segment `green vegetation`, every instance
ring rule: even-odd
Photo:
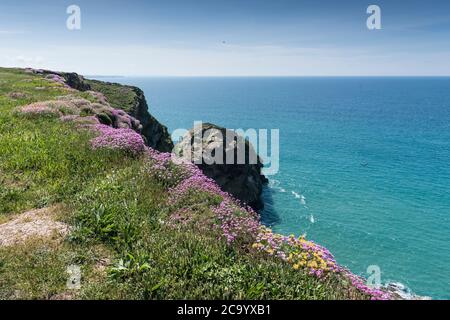
[[[360,293],[343,278],[333,274],[321,280],[299,270],[294,270],[289,264],[257,251],[248,250],[238,242],[231,246],[223,239],[218,240],[217,231],[210,228],[201,228],[202,218],[211,216],[210,202],[217,202],[217,198],[205,193],[195,193],[183,201],[200,216],[197,225],[175,228],[167,224],[172,209],[168,191],[177,181],[177,174],[160,177],[145,172],[147,159],[117,151],[91,150],[90,141],[94,135],[92,131],[78,129],[74,123],[61,121],[53,117],[21,117],[14,112],[16,107],[39,101],[53,100],[60,96],[70,94],[81,98],[90,99],[87,93],[70,91],[59,84],[20,70],[0,69],[0,224],[10,220],[28,210],[59,205],[58,219],[70,225],[72,230],[65,239],[30,239],[24,243],[8,247],[0,247],[0,299],[352,299],[367,299],[367,295]],[[120,108],[126,109],[132,96],[122,92],[120,87],[95,82],[94,90],[99,90]],[[67,267],[74,264],[82,267],[82,287],[77,291],[66,289]]]
[[[93,91],[99,92],[103,94],[108,100],[112,107],[123,110],[127,112],[131,112],[135,105],[136,94],[131,87],[125,86],[119,84],[111,83],[107,83],[95,80],[90,80],[86,79],[85,82],[90,85]]]

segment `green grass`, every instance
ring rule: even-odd
[[[73,265],[80,265],[82,273],[82,282],[86,288],[98,286],[102,282],[106,280],[106,275],[99,270],[98,263],[103,259],[110,257],[109,251],[104,246],[94,246],[84,247],[67,242],[63,243],[53,240],[31,239],[26,243],[9,248],[0,248],[0,299],[55,299],[59,296],[67,295],[73,299],[80,299],[79,293],[67,289],[66,284],[68,276],[67,267]]]
[[[86,97],[83,93],[70,92],[58,85],[18,70],[0,68],[0,224],[26,210],[58,204],[65,208],[60,215],[61,220],[71,225],[72,233],[61,242],[56,239],[51,241],[31,240],[24,244],[8,248],[0,247],[0,299],[51,299],[65,297],[76,299],[333,299],[366,298],[337,276],[331,276],[325,280],[320,280],[293,269],[288,265],[265,255],[248,251],[239,246],[229,246],[223,241],[218,241],[215,230],[174,229],[164,224],[171,210],[167,200],[168,189],[174,182],[157,180],[143,171],[143,159],[112,152],[91,151],[89,143],[93,133],[77,129],[71,124],[52,119],[26,118],[15,115],[13,111],[18,106],[42,100],[50,100],[65,94],[73,94]],[[78,291],[71,291],[66,288],[67,275],[66,268],[74,263],[82,268],[82,288]],[[116,87],[98,83],[103,92],[116,107],[127,105],[130,98]],[[212,214],[206,202],[218,202],[214,197],[197,193],[185,201],[198,204],[196,210],[206,217]],[[15,100],[8,95],[12,92],[23,92],[26,96]],[[98,264],[103,259],[109,262],[102,268]]]
[[[88,79],[84,81],[89,84],[93,91],[102,92],[108,100],[112,107],[123,110],[127,112],[132,112],[135,105],[136,94],[131,88],[131,87],[118,84],[111,83],[107,83],[95,80],[88,80]]]

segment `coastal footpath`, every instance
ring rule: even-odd
[[[85,79],[77,74],[27,69],[0,69],[0,299],[390,299],[398,297],[386,291],[367,287],[364,280],[338,264],[327,249],[305,238],[277,234],[260,223],[257,212],[215,182],[221,178],[220,169],[215,169],[213,179],[204,173],[209,168],[200,168],[187,161],[173,161],[173,145],[166,128],[154,118],[141,90],[133,87]]]

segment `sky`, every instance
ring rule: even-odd
[[[450,76],[450,0],[254,0],[129,0],[125,1],[111,0],[0,0],[0,67],[31,67],[74,72],[91,75],[156,76]],[[368,5],[378,5],[381,10],[381,30],[369,30],[366,26]],[[70,15],[66,11],[69,5],[77,5],[81,11],[81,30],[69,30],[65,24]]]

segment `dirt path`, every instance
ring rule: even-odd
[[[49,208],[35,209],[21,214],[6,223],[0,224],[0,246],[11,246],[22,243],[31,238],[46,238],[54,236],[64,237],[69,232],[69,228],[66,224],[56,221],[55,220],[55,216],[58,209],[57,205]]]

